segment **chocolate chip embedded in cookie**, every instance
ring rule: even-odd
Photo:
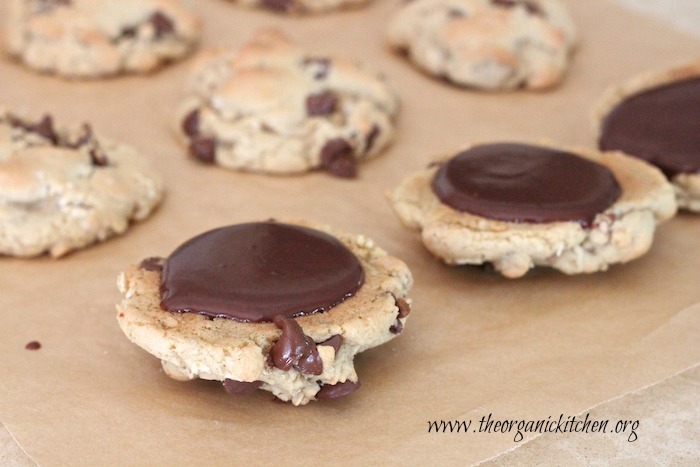
[[[700,212],[700,59],[690,64],[663,72],[639,77],[624,85],[610,90],[601,102],[597,114],[599,125],[599,147],[603,150],[618,150],[645,160],[659,167],[671,181],[675,189],[679,207],[694,212]]]
[[[290,174],[322,169],[337,177],[352,178],[357,175],[357,163],[380,154],[393,139],[395,118],[398,110],[398,99],[382,78],[359,65],[335,58],[312,56],[301,50],[278,31],[266,30],[257,34],[251,42],[236,50],[203,53],[195,68],[188,97],[177,116],[176,127],[192,158],[201,161],[239,170],[279,174]]]
[[[47,253],[57,258],[71,251],[125,232],[131,222],[146,218],[160,202],[163,192],[162,183],[147,162],[131,148],[102,139],[87,124],[72,128],[55,127],[52,116],[47,115],[40,119],[32,119],[0,109],[0,254],[26,257]]]
[[[618,152],[591,152],[523,144],[505,143],[473,146],[446,160],[408,178],[388,196],[403,225],[420,231],[426,248],[447,263],[455,265],[491,263],[497,271],[509,278],[521,277],[533,266],[550,266],[567,274],[588,273],[606,270],[610,264],[627,262],[644,254],[650,248],[656,226],[674,215],[676,207],[672,188],[659,171],[648,164]]]
[[[151,71],[190,52],[198,40],[200,29],[199,19],[181,5],[177,0],[9,0],[7,24],[8,51],[31,68],[43,72],[51,73],[70,78],[95,78],[124,73],[141,73]]]
[[[184,243],[166,259],[150,258],[119,276],[119,288],[125,296],[118,307],[118,322],[129,339],[161,360],[166,374],[180,381],[197,378],[221,381],[228,392],[235,395],[248,394],[258,388],[272,392],[280,399],[300,405],[315,399],[333,399],[349,394],[360,386],[353,362],[356,354],[394,338],[405,323],[410,307],[407,294],[412,284],[411,273],[403,262],[388,255],[365,237],[339,233],[308,223],[283,223],[269,221],[234,225],[207,232]]]
[[[266,9],[276,13],[287,14],[307,14],[322,13],[339,10],[353,8],[357,8],[369,4],[372,0],[234,0],[240,4],[249,7]]]
[[[551,88],[564,78],[575,43],[575,30],[568,13],[558,0],[416,0],[404,5],[387,28],[387,38],[391,46],[406,53],[411,62],[424,71],[458,85],[485,90],[509,90],[521,87],[536,90]]]

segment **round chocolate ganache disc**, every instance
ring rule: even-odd
[[[531,145],[505,143],[476,146],[460,153],[442,165],[432,180],[432,190],[442,202],[457,210],[492,219],[520,223],[544,223],[562,221],[576,221],[587,227],[596,215],[606,210],[620,197],[621,189],[613,174],[604,166],[567,152]]]
[[[700,173],[700,76],[652,88],[629,97],[617,105],[604,119],[598,147],[604,150],[620,150],[626,153],[643,159],[659,167],[669,178],[681,173]]]
[[[364,282],[364,269],[356,256],[337,239],[325,233],[306,227],[273,222],[260,222],[235,225],[212,230],[187,241],[172,253],[165,263],[161,278],[161,307],[168,311],[193,313],[245,322],[270,322],[276,316],[293,317],[326,311],[354,294]]]

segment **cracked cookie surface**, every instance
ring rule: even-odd
[[[205,52],[199,59],[191,79],[189,95],[177,114],[176,127],[191,156],[205,163],[213,163],[227,168],[274,174],[295,174],[321,168],[337,176],[350,178],[356,176],[356,162],[379,155],[393,139],[395,118],[398,108],[398,98],[381,77],[366,70],[361,66],[341,59],[311,55],[300,49],[277,30],[263,30],[251,41],[237,50]]]
[[[643,109],[635,113],[643,119],[628,128],[631,132],[629,141],[621,140],[604,143],[606,121],[619,105],[630,99],[648,92],[655,92],[662,88],[685,82],[695,82],[695,89],[700,88],[700,59],[680,66],[663,71],[645,74],[635,78],[622,85],[611,88],[604,94],[594,111],[595,125],[598,131],[599,146],[607,144],[615,148],[658,165],[664,171],[674,187],[679,208],[700,214],[700,147],[697,142],[700,129],[697,117],[700,113],[697,94],[685,96],[677,95],[672,99],[685,109],[671,110],[667,107],[660,109]],[[695,116],[681,113],[695,108]]]
[[[6,34],[9,52],[31,68],[46,73],[52,73],[69,78],[95,78],[125,73],[141,73],[151,71],[190,52],[198,40],[200,27],[198,18],[181,6],[177,0],[10,0]]]
[[[536,266],[548,266],[568,274],[589,273],[606,270],[611,264],[627,262],[646,253],[650,248],[657,225],[673,216],[676,211],[673,189],[659,170],[644,162],[617,152],[604,153],[576,150],[571,152],[608,168],[616,178],[622,190],[621,196],[607,209],[595,216],[589,227],[576,222],[519,223],[496,220],[456,210],[441,202],[431,188],[432,181],[439,167],[432,167],[410,176],[388,195],[391,205],[404,226],[421,232],[422,242],[431,253],[451,265],[477,265],[489,263],[506,278],[519,278]]]
[[[410,61],[423,71],[461,86],[493,91],[520,88],[538,90],[550,88],[556,85],[564,78],[575,43],[575,29],[566,9],[556,0],[416,0],[404,6],[391,21],[387,30],[387,39],[391,46],[406,53]]]
[[[358,258],[364,271],[364,283],[353,295],[326,311],[288,319],[275,318],[274,322],[241,322],[223,318],[211,318],[191,313],[172,313],[161,308],[161,286],[162,262],[151,260],[130,268],[120,275],[118,285],[124,299],[118,305],[118,321],[123,331],[130,340],[161,360],[165,372],[175,380],[203,379],[221,381],[230,394],[245,394],[259,388],[271,392],[280,399],[300,406],[316,399],[333,399],[348,394],[360,385],[353,363],[354,355],[391,340],[401,332],[411,307],[407,294],[412,284],[411,273],[403,262],[389,255],[364,236],[335,232],[326,227],[306,222],[292,223],[319,230],[336,238]],[[296,358],[289,359],[291,347],[301,349]]]
[[[0,254],[27,257],[48,253],[54,257],[60,257],[71,251],[125,232],[132,221],[141,220],[148,216],[161,200],[163,192],[162,183],[147,162],[131,148],[101,138],[94,133],[88,124],[72,128],[55,128],[50,115],[35,122],[0,108]]]

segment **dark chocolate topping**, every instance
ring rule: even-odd
[[[165,259],[161,257],[150,257],[141,261],[139,268],[144,270],[151,271],[160,272],[163,270]]]
[[[476,146],[459,154],[441,166],[432,181],[432,189],[442,202],[457,210],[497,220],[521,223],[544,223],[560,221],[576,221],[585,226],[590,225],[596,215],[603,212],[619,198],[621,189],[613,174],[604,166],[567,152],[529,145],[504,143]]]
[[[331,400],[340,398],[348,395],[360,388],[361,384],[359,380],[355,383],[348,380],[347,381],[333,385],[323,385],[316,395],[316,399],[327,400]]]
[[[284,371],[288,371],[293,368],[305,374],[320,375],[323,371],[323,363],[321,359],[316,345],[312,338],[304,334],[302,329],[298,323],[293,319],[289,319],[282,316],[275,316],[274,323],[278,328],[282,330],[282,334],[278,341],[274,344],[270,351],[270,358],[273,365],[278,368]]]
[[[620,150],[626,153],[643,159],[659,167],[667,176],[672,177],[680,173],[700,173],[700,76],[656,87],[629,97],[617,105],[606,117],[603,122],[599,146],[602,150]]]
[[[325,346],[329,346],[333,347],[336,353],[338,352],[339,348],[343,341],[343,337],[337,334],[332,336],[328,339],[318,344],[319,345]]]
[[[233,380],[227,378],[222,383],[224,388],[228,394],[238,396],[246,395],[251,394],[257,390],[262,385],[262,381],[244,382]]]
[[[246,322],[268,322],[278,315],[292,317],[326,311],[354,294],[363,282],[364,271],[360,262],[339,240],[327,234],[307,227],[271,222],[262,222],[235,225],[212,230],[190,240],[174,251],[166,261],[161,281],[162,307],[168,311],[197,313],[213,317],[221,317]]]

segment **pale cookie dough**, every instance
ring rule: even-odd
[[[564,78],[575,43],[575,29],[567,11],[558,0],[415,0],[405,5],[388,25],[387,38],[390,46],[407,53],[409,59],[423,71],[462,86],[491,91],[521,88],[540,90],[554,87]]]
[[[138,73],[148,72],[182,57],[191,51],[198,39],[200,31],[199,19],[180,5],[179,0],[9,0],[6,35],[9,52],[33,69],[70,78],[95,78],[129,72]]]
[[[353,364],[354,355],[392,340],[401,332],[409,310],[410,300],[406,296],[412,284],[412,275],[403,261],[389,255],[364,236],[334,232],[325,227],[305,222],[294,222],[334,235],[359,258],[365,273],[364,283],[354,295],[325,312],[293,318],[316,344],[323,366],[321,375],[304,374],[295,368],[283,371],[272,365],[269,358],[271,349],[281,336],[281,331],[272,323],[244,323],[222,318],[209,319],[203,316],[187,313],[172,313],[161,309],[160,281],[162,273],[156,268],[145,269],[133,266],[119,276],[118,284],[124,300],[117,306],[119,326],[130,340],[161,360],[166,374],[178,380],[200,379],[250,383],[272,393],[280,399],[300,406],[325,395],[323,390],[346,382],[357,383],[359,379]],[[319,345],[335,335],[343,337],[337,351],[330,345]]]
[[[619,104],[627,98],[634,95],[656,87],[688,79],[700,77],[700,59],[682,66],[659,72],[655,72],[639,76],[622,85],[608,89],[594,109],[594,124],[600,137],[602,129],[602,123],[607,115]],[[679,208],[693,212],[700,213],[700,173],[681,173],[670,178],[674,188]]]
[[[0,254],[27,257],[47,253],[56,257],[125,232],[132,221],[141,220],[148,216],[161,200],[163,193],[162,183],[151,167],[131,148],[105,140],[94,134],[88,125],[71,128],[54,129],[51,117],[47,116],[37,122],[13,114],[0,108]]]
[[[578,222],[522,223],[500,221],[458,211],[441,202],[431,189],[431,182],[439,167],[432,167],[409,177],[388,195],[391,205],[404,226],[421,231],[422,242],[430,252],[450,265],[478,265],[489,263],[506,278],[519,278],[536,266],[548,266],[568,274],[589,273],[606,270],[611,264],[627,262],[646,253],[651,246],[656,225],[674,216],[676,209],[673,189],[659,170],[644,162],[617,152],[600,153],[580,150],[570,152],[604,165],[614,174],[622,190],[622,195],[612,206],[596,216],[590,227],[584,227]]]
[[[394,121],[398,108],[398,98],[382,77],[365,70],[362,66],[341,59],[308,55],[277,30],[265,30],[258,33],[253,40],[237,50],[205,52],[196,65],[189,88],[190,96],[181,106],[176,122],[178,133],[194,158],[232,169],[279,174],[294,174],[322,167],[337,177],[353,177],[356,173],[355,162],[377,156],[391,142],[394,132]]]
[[[368,4],[373,0],[234,0],[238,3],[247,7],[268,9],[280,13],[292,14],[323,13],[331,11],[352,8],[357,8]]]

